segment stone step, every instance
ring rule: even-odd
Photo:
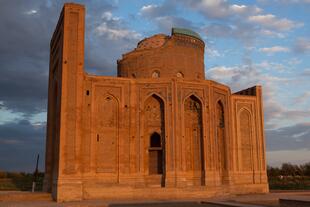
[[[51,195],[50,193],[40,192],[33,192],[35,193],[24,191],[0,191],[0,202],[9,201],[50,201],[52,200]]]

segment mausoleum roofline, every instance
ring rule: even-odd
[[[185,35],[196,38],[204,42],[200,35],[198,33],[186,28],[172,28],[171,33],[171,35],[178,34]]]

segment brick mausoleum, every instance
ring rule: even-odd
[[[229,87],[211,80],[205,80],[204,51],[205,45],[199,34],[187,29],[173,28],[171,35],[158,34],[140,41],[134,50],[123,55],[117,63],[118,68],[117,77],[91,75],[84,72],[84,53],[85,7],[78,4],[69,3],[64,6],[50,44],[50,61],[45,175],[44,186],[45,191],[51,192],[54,199],[58,201],[65,201],[97,198],[118,199],[175,199],[204,198],[216,195],[269,192],[266,173],[262,96],[261,86],[256,86],[232,94]]]

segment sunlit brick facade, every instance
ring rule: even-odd
[[[88,75],[84,70],[84,24],[85,8],[80,4],[65,4],[51,41],[46,156],[46,164],[44,189],[52,193],[54,200],[63,201],[98,198],[125,199],[137,198],[168,199],[203,198],[216,195],[268,192],[266,172],[262,96],[261,86],[256,86],[233,94],[228,86],[204,78],[204,43],[197,33],[189,30],[175,28],[170,35],[158,34],[140,41],[134,50],[123,55],[118,62],[118,77]]]

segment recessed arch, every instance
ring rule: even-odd
[[[146,96],[144,97],[143,101],[144,105],[150,97],[156,98],[159,102],[163,103],[164,107],[165,105],[165,99],[162,95],[157,92],[152,92],[150,93]]]
[[[204,150],[203,145],[204,147],[203,136],[203,119],[202,115],[203,107],[201,100],[194,95],[190,94],[184,101],[184,117],[185,139],[185,145],[186,161],[185,165],[186,171],[193,172],[193,180],[199,181],[192,184],[197,185],[204,185],[204,167],[205,169],[204,162]]]
[[[225,114],[224,105],[221,99],[220,98],[217,102],[216,107],[216,112],[217,122],[217,126],[221,128],[225,128]]]
[[[225,121],[225,108],[223,103],[221,99],[220,99],[216,101],[215,112],[215,120],[216,128],[215,143],[217,147],[217,167],[220,173],[220,176],[223,183],[224,176],[224,172],[227,171],[226,144],[225,134],[226,130]]]
[[[197,101],[199,101],[203,109],[203,105],[204,106],[202,98],[195,93],[196,92],[192,92],[188,94],[187,94],[183,100],[183,106],[185,102],[188,98],[192,97],[193,99],[197,99]]]
[[[247,107],[243,107],[238,111],[238,115],[239,114],[244,111],[245,111],[250,114],[252,114],[250,109]]]
[[[108,93],[98,95],[96,101],[97,101],[95,111],[95,125],[97,130],[96,133],[96,171],[106,173],[114,173],[118,174],[118,138],[119,134],[118,130],[119,126],[119,101],[114,95],[107,92]],[[109,159],[106,158],[109,157]]]
[[[148,176],[158,176],[155,180],[149,179],[152,185],[158,185],[165,186],[165,107],[163,99],[157,93],[152,93],[145,99],[144,104],[144,134],[146,135],[144,139],[144,145],[146,149],[145,153],[145,171]]]
[[[253,155],[252,153],[253,149],[252,136],[252,115],[250,111],[246,108],[241,108],[238,114],[238,120],[239,146],[238,146],[240,158],[241,158],[241,170],[244,171],[249,171],[253,170]]]
[[[109,97],[114,99],[117,103],[119,106],[120,100],[117,98],[119,97],[117,97],[113,94],[109,92],[108,92],[104,94],[103,97],[104,99],[109,98]]]

